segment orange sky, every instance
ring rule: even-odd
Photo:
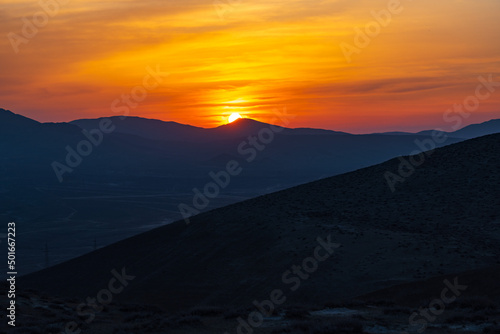
[[[132,115],[169,120],[206,127],[223,124],[231,112],[263,121],[271,121],[273,109],[285,106],[295,117],[289,126],[326,128],[357,133],[396,130],[419,130],[436,127],[446,128],[442,115],[453,103],[460,103],[475,91],[478,76],[492,74],[500,82],[500,55],[500,0],[401,0],[402,12],[392,15],[392,21],[348,62],[341,51],[340,43],[354,44],[355,27],[364,28],[367,23],[374,20],[370,12],[388,9],[388,0],[326,0],[322,1],[292,0],[232,0],[221,18],[212,0],[166,0],[121,1],[73,0],[61,5],[59,11],[15,52],[8,37],[11,32],[22,36],[23,17],[30,18],[42,9],[37,1],[3,0],[0,12],[0,106],[40,121],[69,121],[75,119],[113,115],[111,103],[142,83],[147,66],[171,73],[158,88],[149,90],[146,98],[130,111]],[[500,89],[476,110],[466,123],[477,122],[500,117]]]

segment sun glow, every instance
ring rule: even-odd
[[[234,113],[230,115],[228,119],[228,122],[231,123],[238,119],[242,118],[242,116],[238,113]]]
[[[112,111],[133,109],[131,115],[209,128],[227,124],[232,113],[272,124],[275,109],[293,105],[294,127],[312,127],[359,133],[385,132],[394,130],[414,132],[436,127],[444,112],[456,101],[463,101],[478,84],[475,73],[497,73],[493,81],[499,81],[497,68],[500,60],[500,29],[499,0],[463,1],[451,0],[421,1],[394,23],[384,25],[380,16],[374,23],[370,10],[380,15],[388,10],[381,2],[377,8],[372,1],[352,1],[334,0],[314,2],[302,0],[252,1],[243,6],[233,6],[231,12],[205,6],[206,0],[172,1],[142,0],[139,8],[136,1],[121,1],[118,9],[112,1],[74,0],[69,6],[61,6],[59,12],[32,42],[18,36],[20,26],[10,25],[34,14],[35,8],[26,1],[7,0],[0,11],[0,31],[16,31],[11,38],[0,38],[0,106],[41,122],[58,122],[101,117],[110,113],[109,104],[123,94]],[[478,123],[499,117],[500,94],[492,94],[466,122]],[[384,35],[374,38],[368,30],[379,29]],[[370,47],[355,47],[363,38]],[[67,19],[78,18],[74,24],[68,26]],[[402,8],[396,6],[390,9],[398,13]],[[60,43],[61,39],[79,43]],[[133,100],[125,100],[131,91]],[[147,88],[147,96],[140,92]]]

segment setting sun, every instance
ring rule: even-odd
[[[230,115],[228,119],[228,122],[231,123],[238,119],[242,118],[242,116],[238,113],[234,113]]]

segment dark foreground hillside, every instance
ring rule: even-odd
[[[81,308],[82,300],[59,298],[34,291],[23,291],[17,295],[18,314],[15,333],[38,334],[84,333],[93,334],[135,334],[139,333],[158,334],[212,334],[231,333],[294,334],[400,334],[424,332],[430,334],[495,334],[500,332],[500,305],[486,298],[471,296],[467,291],[451,304],[446,305],[443,311],[429,309],[430,302],[439,296],[442,286],[432,292],[432,299],[424,300],[414,306],[399,305],[388,300],[386,295],[381,299],[345,301],[340,303],[314,304],[303,305],[286,303],[276,307],[271,316],[256,317],[253,323],[250,316],[258,310],[253,306],[235,308],[230,306],[214,307],[194,307],[188,310],[168,311],[154,305],[113,302],[96,310],[89,307]],[[5,305],[8,301],[6,296],[0,296],[0,302]],[[0,330],[9,330],[3,321],[0,325]],[[414,284],[426,286],[428,282],[422,281]],[[479,271],[474,274],[481,275],[485,271]],[[465,282],[459,274],[461,284]],[[426,311],[429,321],[424,315]]]
[[[135,276],[113,301],[157,304],[168,310],[181,310],[203,305],[251,307],[254,300],[269,299],[275,289],[281,290],[288,304],[324,304],[404,283],[444,274],[480,268],[498,263],[500,251],[500,135],[496,134],[467,141],[436,150],[404,182],[396,184],[396,192],[391,192],[384,177],[386,171],[397,172],[401,160],[394,159],[378,165],[260,197],[199,215],[188,226],[182,221],[139,235],[54,267],[24,277],[18,284],[58,296],[82,298],[93,296],[108,286],[114,269],[120,272],[125,267],[127,275]],[[317,263],[317,271],[308,257],[325,257],[325,252],[316,248],[328,238],[340,247],[331,246],[332,256]],[[307,266],[309,271],[293,269],[293,265]]]
[[[430,302],[433,298],[438,298],[440,293],[447,286],[443,283],[446,279],[449,282],[454,282],[456,278],[459,285],[465,287],[460,292],[460,298],[457,302],[462,303],[464,298],[467,302],[473,299],[477,301],[483,301],[488,300],[492,303],[500,304],[500,265],[473,270],[434,277],[419,281],[394,286],[357,297],[357,299],[367,301],[388,300],[396,304],[413,307],[417,307],[426,301]]]

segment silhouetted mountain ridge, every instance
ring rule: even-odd
[[[212,142],[238,139],[247,137],[251,135],[255,135],[264,128],[270,128],[272,125],[275,129],[279,129],[279,133],[285,135],[349,135],[348,133],[326,130],[306,128],[293,129],[269,124],[248,118],[239,119],[231,123],[211,128],[201,128],[169,121],[168,122],[159,120],[128,116],[126,117],[115,116],[110,118],[116,127],[115,132],[134,135],[154,140],[168,141],[191,142],[195,143],[200,142]],[[89,130],[97,128],[102,118],[96,119],[83,119],[70,122],[81,127],[81,128]]]
[[[473,124],[466,126],[461,129],[454,131],[442,131],[448,136],[453,138],[470,139],[491,134],[500,133],[500,119],[494,119],[478,124]],[[386,132],[382,134],[389,135],[420,135],[431,136],[437,130],[426,130],[415,133],[397,131],[391,132]]]

